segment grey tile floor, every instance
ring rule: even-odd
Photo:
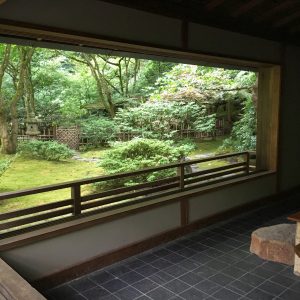
[[[138,299],[142,300],[151,299],[155,300],[180,299],[194,300],[203,299],[249,299],[258,300],[277,299],[300,300],[300,278],[293,274],[292,267],[277,263],[264,261],[249,252],[250,238],[251,232],[259,227],[288,222],[286,217],[293,212],[300,210],[300,203],[295,199],[289,199],[289,205],[274,205],[255,210],[225,222],[216,224],[174,241],[108,267],[97,271],[45,292],[47,299],[92,300],[96,299],[111,300],[115,299],[128,300]]]

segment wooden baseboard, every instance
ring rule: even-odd
[[[34,287],[42,291],[66,282],[114,263],[135,255],[164,243],[168,242],[182,236],[217,222],[224,220],[242,213],[245,213],[252,209],[258,208],[270,202],[281,200],[283,197],[287,197],[300,192],[300,185],[292,189],[245,204],[205,218],[181,227],[176,229],[171,230],[141,241],[116,250],[106,254],[95,257],[87,261],[78,264],[31,282]]]

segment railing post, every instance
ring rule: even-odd
[[[81,186],[78,184],[71,186],[71,195],[73,202],[73,215],[75,216],[80,214],[81,212]]]
[[[178,173],[180,174],[178,174],[180,178],[179,179],[179,184],[180,190],[183,190],[184,188],[184,179],[185,167],[182,163],[178,169]]]
[[[249,174],[250,172],[250,154],[248,151],[246,154],[246,163],[247,165],[246,174]]]

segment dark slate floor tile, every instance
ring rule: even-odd
[[[147,263],[151,263],[159,258],[157,255],[150,253],[149,254],[143,255],[138,257],[138,259],[139,259]]]
[[[300,293],[300,282],[297,282],[295,283],[289,287],[291,289],[299,293]]]
[[[204,278],[208,278],[218,273],[217,272],[217,271],[205,265],[204,265],[192,271],[194,272],[194,273],[199,275]]]
[[[126,287],[127,285],[127,284],[119,279],[116,278],[103,284],[102,287],[109,291],[109,292],[113,293],[117,291]]]
[[[164,248],[156,250],[152,253],[159,257],[161,257],[161,258],[166,256],[172,253],[171,251]]]
[[[188,271],[190,271],[194,270],[200,266],[201,264],[198,263],[190,259],[187,259],[179,263],[179,265]]]
[[[189,289],[178,295],[182,298],[186,300],[198,300],[205,299],[209,296],[208,295],[197,289],[192,287],[192,288]]]
[[[147,278],[146,278],[142,280],[137,282],[132,285],[133,287],[141,292],[146,294],[147,293],[152,290],[158,287],[158,284]]]
[[[217,258],[220,260],[226,263],[231,264],[238,263],[236,262],[240,261],[240,259],[233,256],[229,254],[224,254],[226,255],[223,255]]]
[[[239,290],[241,294],[246,294],[250,292],[250,291],[254,289],[255,288],[247,283],[243,282],[239,280],[237,280],[232,282],[228,285],[229,288],[233,287],[235,289]]]
[[[300,298],[300,294],[290,289],[285,290],[282,294],[280,294],[278,299],[285,300],[299,300]]]
[[[233,266],[230,266],[222,270],[222,274],[223,272],[224,274],[234,278],[236,279],[244,275],[245,273],[245,271],[240,269]]]
[[[186,258],[189,258],[194,255],[197,254],[197,251],[194,250],[190,248],[184,248],[176,252],[178,254]]]
[[[141,260],[137,259],[133,259],[135,260],[132,260],[127,263],[126,264],[125,266],[133,270],[134,270],[140,267],[145,266],[146,263]]]
[[[136,269],[135,271],[141,274],[146,277],[149,276],[150,276],[160,271],[160,270],[150,265],[146,265],[142,267]]]
[[[140,274],[134,271],[130,271],[132,272],[129,272],[119,277],[119,279],[120,279],[130,285],[134,283],[143,279],[145,277]]]
[[[197,284],[203,280],[204,278],[201,276],[193,272],[189,272],[187,273],[182,276],[177,279],[179,279],[192,286]]]
[[[163,258],[171,262],[172,263],[178,263],[186,259],[185,258],[185,257],[182,256],[175,253],[172,253],[168,255]]]
[[[115,276],[105,271],[100,271],[102,272],[97,272],[93,273],[90,275],[89,276],[90,279],[100,285],[115,278]]]
[[[257,276],[261,277],[265,279],[267,279],[273,276],[274,274],[274,272],[267,269],[262,266],[259,267],[252,270],[251,269],[251,273]]]
[[[230,266],[228,265],[230,264],[228,264],[217,259],[215,259],[211,261],[206,264],[206,266],[207,266],[217,271],[220,271]]]
[[[123,300],[133,300],[143,295],[142,294],[142,293],[138,291],[134,288],[130,286],[127,287],[115,293],[114,295]]]
[[[170,267],[165,269],[164,272],[165,272],[173,276],[174,277],[179,277],[188,272],[188,270],[182,267],[180,266],[182,265],[173,265]]]
[[[217,258],[223,254],[224,254],[224,253],[216,249],[210,248],[208,249],[204,251],[203,250],[203,254],[205,254],[210,257],[215,258]]]
[[[110,293],[106,290],[100,287],[96,287],[82,293],[83,296],[90,300],[102,299],[104,297],[109,295]]]
[[[178,294],[190,288],[190,285],[187,284],[180,280],[176,279],[173,280],[165,284],[164,287],[176,294]]]
[[[215,275],[210,277],[209,279],[214,282],[220,285],[224,286],[232,282],[233,281],[235,280],[231,277],[221,273],[219,273]]]
[[[180,250],[184,248],[185,247],[181,245],[176,243],[173,243],[165,247],[166,249],[174,252],[178,252]]]
[[[282,286],[267,280],[259,286],[259,290],[260,289],[264,291],[275,296],[277,296],[283,292],[286,288],[287,287]]]
[[[250,293],[246,295],[247,297],[253,300],[269,300],[274,299],[274,295],[273,297],[272,295],[265,292],[259,289],[255,289],[250,292]]]
[[[254,287],[255,287],[261,284],[262,282],[263,284],[264,279],[253,274],[248,273],[238,279],[243,282],[253,286]]]
[[[222,286],[208,279],[209,280],[204,280],[199,283],[195,285],[195,289],[196,288],[204,292],[209,295],[213,294],[214,293],[222,288]]]
[[[190,259],[195,261],[196,262],[200,264],[205,264],[213,260],[213,258],[203,253],[197,253],[197,254],[191,257],[190,258]]]
[[[86,277],[82,277],[82,278],[77,279],[70,282],[69,285],[73,288],[79,292],[83,292],[84,291],[92,288],[97,286],[96,283],[95,283]]]
[[[163,287],[159,287],[147,293],[147,296],[154,300],[163,300],[170,299],[172,297],[177,296],[169,290]]]
[[[283,270],[286,266],[282,264],[268,261],[268,262],[265,263],[264,262],[263,267],[271,271],[275,272],[279,272]]]
[[[117,265],[117,266],[107,269],[108,272],[117,277],[118,277],[126,273],[132,271],[129,268],[124,265]]]
[[[242,260],[243,261],[240,261],[232,265],[234,266],[241,269],[246,271],[248,272],[256,268],[256,265],[254,264],[252,264],[246,261]]]
[[[162,258],[160,258],[151,263],[151,265],[160,270],[162,270],[169,267],[173,265],[173,263]]]
[[[114,295],[110,294],[111,295],[106,296],[102,298],[103,297],[97,299],[101,300],[99,299],[104,300],[120,300],[120,298],[119,298]]]
[[[151,300],[151,298],[145,295],[141,295],[143,296],[137,298],[136,300]]]
[[[228,289],[224,288],[220,289],[220,290],[213,294],[213,296],[215,299],[226,300],[236,300],[240,298],[242,296]]]
[[[295,278],[292,279],[292,278],[287,277],[280,274],[277,274],[275,275],[269,279],[271,281],[281,285],[287,287],[287,288],[294,284],[295,284],[295,283],[297,279]],[[298,280],[300,280],[299,278]]]
[[[186,248],[189,248],[199,253],[200,253],[208,249],[208,247],[200,243],[196,242],[196,243],[190,245]]]
[[[151,280],[161,285],[170,281],[174,279],[174,277],[167,273],[163,271],[161,271],[156,273],[155,273],[152,275],[148,277]]]
[[[76,294],[76,295],[69,297],[68,300],[85,300],[87,299],[83,296],[79,294]]]

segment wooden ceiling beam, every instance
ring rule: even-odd
[[[284,10],[288,9],[297,4],[299,4],[299,1],[297,0],[285,0],[287,1],[283,1],[277,5],[276,5],[272,8],[264,12],[257,17],[253,19],[255,23],[265,22],[271,19],[276,15],[280,13],[286,11]]]
[[[207,11],[211,11],[215,9],[219,6],[224,3],[224,0],[210,0],[212,1],[208,1],[208,2],[205,7],[205,8]]]
[[[241,5],[231,13],[231,16],[234,17],[238,17],[250,11],[256,7],[257,6],[263,3],[266,0],[251,0],[253,1],[249,1]]]
[[[295,12],[282,18],[281,18],[272,24],[273,27],[276,28],[282,27],[284,26],[288,26],[288,24],[289,24],[299,19],[300,19],[300,10],[296,10]]]

